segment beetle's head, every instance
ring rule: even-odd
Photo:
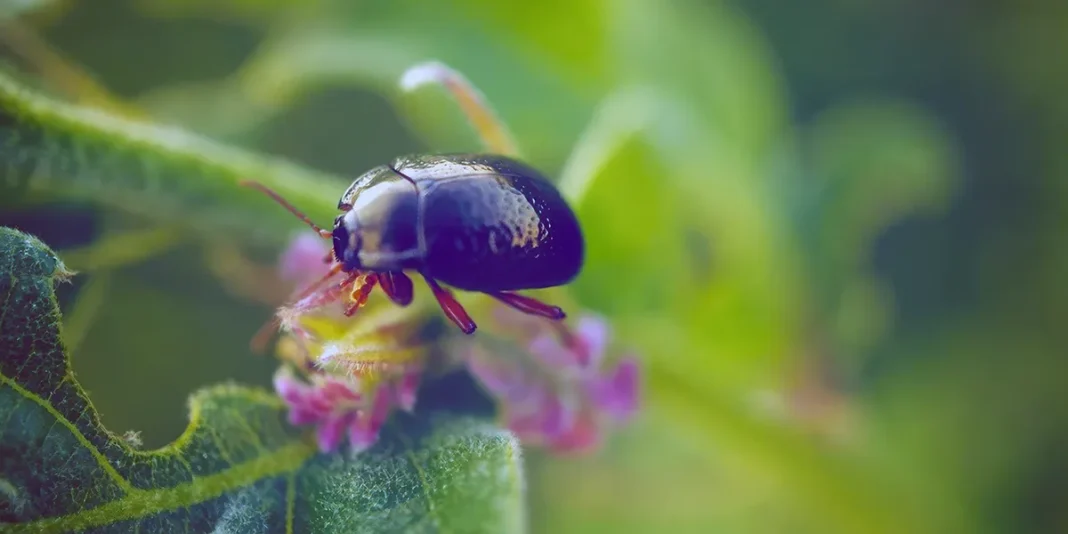
[[[361,233],[358,221],[353,211],[349,211],[338,216],[335,220],[332,236],[332,240],[335,260],[343,264],[343,270],[349,272],[360,268],[359,255],[361,244]]]

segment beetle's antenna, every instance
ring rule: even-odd
[[[250,346],[253,352],[259,354],[265,352],[267,344],[270,340],[271,335],[273,335],[281,325],[278,315],[274,315],[262,325],[250,342]],[[302,290],[289,300],[292,302],[296,302],[306,298],[314,292],[318,290],[329,280],[342,271],[343,264],[336,263],[320,278]]]
[[[281,322],[276,315],[272,315],[260,328],[252,338],[249,343],[251,351],[255,354],[261,354],[265,352],[272,335],[276,332]]]
[[[239,185],[253,188],[258,190],[267,195],[311,227],[322,237],[326,239],[332,238],[331,232],[322,229],[303,213],[278,194],[266,186],[258,182],[247,180],[242,180]]]

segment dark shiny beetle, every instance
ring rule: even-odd
[[[561,286],[576,278],[584,262],[584,240],[576,216],[555,187],[537,171],[519,161],[499,155],[444,154],[401,157],[389,164],[374,168],[356,179],[341,197],[332,233],[318,228],[293,207],[262,185],[249,182],[295,213],[333,243],[334,273],[369,273],[395,303],[404,306],[412,301],[412,283],[404,271],[416,271],[425,279],[446,315],[468,335],[477,327],[460,304],[438,282],[463,290],[488,294],[521,311],[558,320],[566,316],[561,309],[513,292],[519,290]]]

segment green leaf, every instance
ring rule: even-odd
[[[0,23],[5,22],[10,19],[13,19],[20,15],[37,10],[50,3],[48,0],[0,0]]]
[[[777,215],[764,208],[767,192],[755,170],[745,165],[701,126],[686,119],[688,106],[649,87],[630,87],[608,96],[599,108],[562,175],[560,187],[572,201],[590,239],[587,266],[574,286],[579,297],[613,317],[620,332],[664,365],[689,369],[691,378],[716,387],[730,386],[742,389],[775,381],[774,371],[785,356],[795,328],[798,281],[790,267],[795,260],[786,246],[784,228]],[[681,350],[669,349],[662,338],[677,339],[680,335],[685,342]]]
[[[440,60],[461,71],[479,87],[512,130],[519,135],[525,159],[548,171],[559,166],[569,151],[574,138],[587,118],[591,96],[574,91],[563,74],[556,76],[545,73],[546,66],[523,56],[522,43],[501,44],[507,28],[492,24],[480,24],[446,5],[429,4],[413,12],[360,14],[341,28],[336,23],[279,25],[231,78],[165,87],[142,96],[139,102],[156,114],[230,138],[249,138],[261,135],[265,127],[295,105],[338,88],[368,90],[389,103],[409,129],[435,151],[477,150],[481,145],[454,104],[443,91],[427,90],[408,95],[399,90],[396,82],[407,67],[429,59]],[[340,132],[359,141],[379,126],[354,114],[351,125]]]
[[[870,264],[873,246],[878,236],[894,223],[911,217],[940,215],[947,209],[958,184],[958,150],[948,132],[922,108],[897,100],[870,98],[837,105],[817,117],[806,140],[813,175],[818,182],[817,194],[804,207],[799,226],[811,254],[810,274],[819,304],[825,308],[824,314],[834,322],[833,335],[846,354],[862,354],[883,335],[890,319],[891,292],[880,285]]]
[[[429,413],[393,418],[378,446],[359,456],[317,454],[311,438],[287,425],[280,400],[265,391],[233,385],[221,385],[198,391],[190,400],[190,425],[174,443],[153,451],[140,451],[106,430],[70,368],[61,338],[54,286],[72,275],[47,247],[31,236],[7,228],[0,230],[0,415],[0,516],[5,532],[56,532],[91,529],[124,532],[139,528],[144,531],[303,532],[393,531],[401,529],[503,532],[521,529],[523,488],[519,466],[519,448],[512,436],[476,420]]]
[[[182,130],[124,119],[38,94],[0,72],[0,151],[5,155],[0,164],[0,185],[67,198],[90,200],[103,206],[211,235],[239,232],[245,242],[280,244],[302,223],[258,192],[238,185],[241,180],[253,179],[273,188],[316,220],[327,223],[336,215],[336,200],[345,183],[344,179],[309,170],[286,161],[231,148]]]
[[[957,150],[947,132],[924,110],[903,102],[885,99],[870,99],[839,105],[820,115],[812,128],[809,141],[813,170],[823,181],[822,198],[813,211],[821,217],[815,230],[819,237],[818,242],[829,264],[822,266],[838,278],[864,262],[874,237],[893,222],[910,215],[941,212],[947,207],[958,181]]]

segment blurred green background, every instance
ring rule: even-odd
[[[531,450],[526,457],[530,522],[535,532],[1068,532],[1068,359],[1064,354],[1068,259],[1064,240],[1068,125],[1068,2],[817,1],[813,2],[606,0],[519,2],[450,1],[418,3],[324,0],[98,0],[3,3],[0,43],[4,58],[70,99],[181,126],[229,144],[283,156],[312,167],[351,177],[400,153],[477,149],[476,140],[445,96],[408,100],[394,89],[399,74],[418,60],[441,59],[473,79],[512,128],[528,161],[583,192],[578,208],[590,239],[588,268],[572,289],[584,306],[611,316],[620,340],[637,348],[646,362],[646,408],[639,422],[613,436],[600,456],[558,459]],[[64,310],[81,336],[73,351],[74,367],[110,429],[139,429],[147,447],[176,438],[185,424],[185,397],[200,385],[231,379],[267,385],[274,363],[250,354],[246,342],[271,310],[213,274],[202,243],[182,241],[140,263],[91,271],[64,293]],[[85,245],[123,222],[110,212],[47,203],[3,205],[0,223],[31,231],[59,250]]]

